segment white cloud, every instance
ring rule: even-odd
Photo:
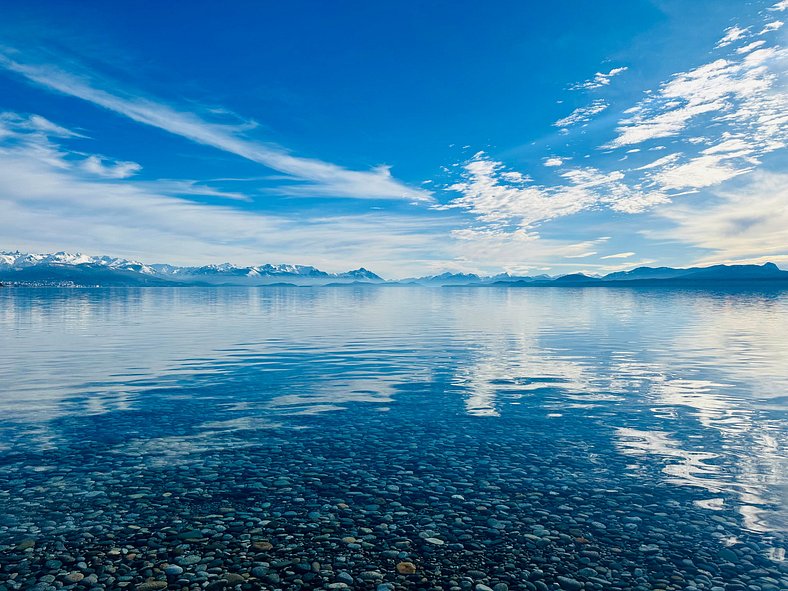
[[[788,9],[788,0],[780,0],[780,1],[776,3],[776,4],[769,8],[770,11],[783,11],[787,9]]]
[[[612,78],[628,70],[628,67],[619,67],[611,69],[608,73],[597,72],[592,79],[576,84],[571,87],[574,90],[590,90],[597,89],[601,87],[609,85]]]
[[[620,259],[629,258],[635,255],[637,253],[633,252],[621,252],[623,253],[619,253],[603,256],[599,258],[603,259]]]
[[[637,170],[646,170],[665,167],[666,166],[672,164],[681,157],[681,153],[673,153],[668,155],[651,162],[636,169]]]
[[[590,195],[569,192],[550,194],[541,187],[524,183],[510,183],[500,174],[504,172],[502,163],[490,160],[483,155],[478,155],[464,165],[463,180],[449,187],[450,190],[460,192],[462,196],[453,200],[449,204],[435,207],[441,209],[458,208],[467,210],[483,222],[491,224],[506,224],[513,221],[523,227],[529,227],[539,222],[578,212],[591,205]]]
[[[123,179],[132,176],[141,170],[142,167],[136,162],[124,161],[109,162],[95,155],[91,155],[83,161],[81,166],[84,171],[106,178]]]
[[[552,125],[563,128],[580,123],[589,121],[592,117],[608,108],[608,104],[603,99],[598,99],[593,101],[590,105],[583,107],[578,107],[567,116],[557,121]]]
[[[625,175],[622,171],[605,172],[590,168],[580,168],[563,173],[563,176],[572,182],[572,187],[558,187],[552,190],[560,191],[572,190],[589,193],[595,197],[596,203],[619,212],[633,214],[645,211],[656,205],[665,203],[670,199],[659,191],[644,191],[629,185],[624,181]]]
[[[757,48],[762,46],[767,42],[764,40],[759,40],[751,43],[745,46],[736,49],[736,54],[743,54],[748,53]]]
[[[642,259],[637,261],[628,261],[613,265],[604,265],[599,267],[599,272],[610,273],[620,271],[627,271],[639,267],[651,265],[656,262],[656,259]]]
[[[393,178],[388,166],[380,166],[369,171],[353,171],[324,161],[293,156],[281,147],[249,139],[242,134],[248,127],[207,122],[191,112],[181,111],[163,103],[145,97],[108,89],[106,85],[93,83],[86,76],[78,77],[48,65],[22,63],[0,53],[0,66],[22,76],[31,82],[51,90],[79,98],[143,124],[152,126],[201,144],[231,153],[286,174],[293,180],[302,183],[279,188],[280,192],[285,193],[356,198],[399,199],[430,201],[430,191],[410,187]]]
[[[778,30],[784,25],[784,22],[776,20],[766,24],[763,29],[758,34],[761,35]]]
[[[719,155],[704,155],[690,159],[685,163],[668,165],[654,175],[653,179],[666,190],[707,187],[718,184],[752,170],[752,166],[746,167],[738,167],[726,162],[724,157]]]
[[[719,48],[724,47],[738,40],[744,38],[747,34],[750,28],[742,28],[737,25],[725,29],[725,34],[718,42],[715,47]]]
[[[543,160],[543,165],[547,167],[558,167],[562,165],[564,161],[561,157],[548,157]]]

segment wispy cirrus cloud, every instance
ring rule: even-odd
[[[580,83],[576,84],[571,87],[572,90],[594,90],[609,85],[612,78],[627,71],[629,67],[618,67],[610,69],[607,73],[599,72],[596,73],[593,78]]]
[[[222,190],[202,182],[194,180],[174,179],[159,179],[152,181],[137,181],[136,184],[140,186],[147,186],[150,190],[173,196],[202,196],[246,202],[251,202],[252,198],[248,195],[242,192]]]
[[[767,42],[762,39],[753,42],[747,45],[740,47],[735,50],[737,54],[745,54],[750,52],[759,47],[763,46]]]
[[[738,160],[749,152],[749,150],[741,154],[704,150],[700,155],[680,164],[676,162],[679,158],[666,157],[660,160],[657,172],[650,178],[664,190],[696,189],[716,185],[752,170],[754,165],[744,166],[740,163],[733,163],[732,160]]]
[[[621,252],[623,253],[619,253],[603,256],[599,258],[603,259],[622,259],[629,258],[635,255],[637,253],[633,252]]]
[[[18,129],[23,129],[32,132],[37,132],[48,135],[64,138],[84,138],[85,136],[79,133],[56,124],[42,116],[35,114],[24,116],[17,113],[9,112],[4,112],[0,114],[0,132],[2,128],[3,121],[8,125]]]
[[[765,25],[763,29],[759,33],[759,35],[767,34],[768,33],[779,30],[784,25],[784,21],[776,20],[770,22]]]
[[[596,115],[607,109],[609,105],[604,99],[596,99],[590,104],[586,106],[576,108],[567,116],[556,121],[553,125],[557,127],[564,128],[581,123],[587,122]]]
[[[724,47],[747,36],[750,28],[743,28],[736,25],[725,30],[725,34],[717,43],[715,47],[717,48]]]
[[[411,187],[393,177],[388,166],[383,165],[368,171],[357,171],[319,160],[294,156],[279,146],[254,140],[245,136],[243,127],[207,121],[195,114],[139,94],[115,88],[110,84],[84,74],[79,75],[64,71],[52,65],[26,62],[6,52],[0,54],[0,67],[21,76],[35,85],[83,100],[142,124],[152,126],[200,144],[210,146],[257,163],[287,175],[294,183],[278,187],[278,192],[285,194],[339,197],[359,199],[404,199],[414,201],[431,201],[431,193],[424,189]]]

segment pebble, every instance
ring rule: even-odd
[[[557,580],[560,585],[562,589],[569,591],[578,591],[584,587],[583,583],[572,578],[558,575]]]
[[[72,572],[67,574],[63,577],[66,582],[71,583],[77,583],[83,580],[85,576],[82,572]]]
[[[406,575],[416,574],[416,566],[412,562],[404,561],[400,562],[396,565],[396,569],[399,574]]]
[[[190,566],[198,563],[201,561],[201,557],[197,555],[186,555],[177,558],[176,561],[179,565],[184,566]]]

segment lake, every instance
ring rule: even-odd
[[[788,588],[788,292],[773,293],[591,288],[413,288],[372,286],[327,288],[0,289],[0,589],[412,589],[643,590],[778,591]]]

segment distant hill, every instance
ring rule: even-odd
[[[604,276],[604,280],[626,280],[649,279],[664,279],[676,277],[692,270],[689,269],[679,269],[667,267],[638,267],[631,270],[611,273]]]
[[[588,276],[584,274],[580,273],[575,273],[577,274],[572,274],[561,276],[553,280],[552,279],[552,283],[560,284],[567,283],[578,283],[599,282],[600,279]]]
[[[780,280],[788,278],[788,271],[781,270],[773,263],[766,263],[762,265],[716,265],[708,267],[696,267],[683,269],[664,267],[653,268],[649,267],[640,267],[630,271],[613,273],[604,276],[602,280],[609,281],[675,280],[680,279],[685,281],[702,280]]]

